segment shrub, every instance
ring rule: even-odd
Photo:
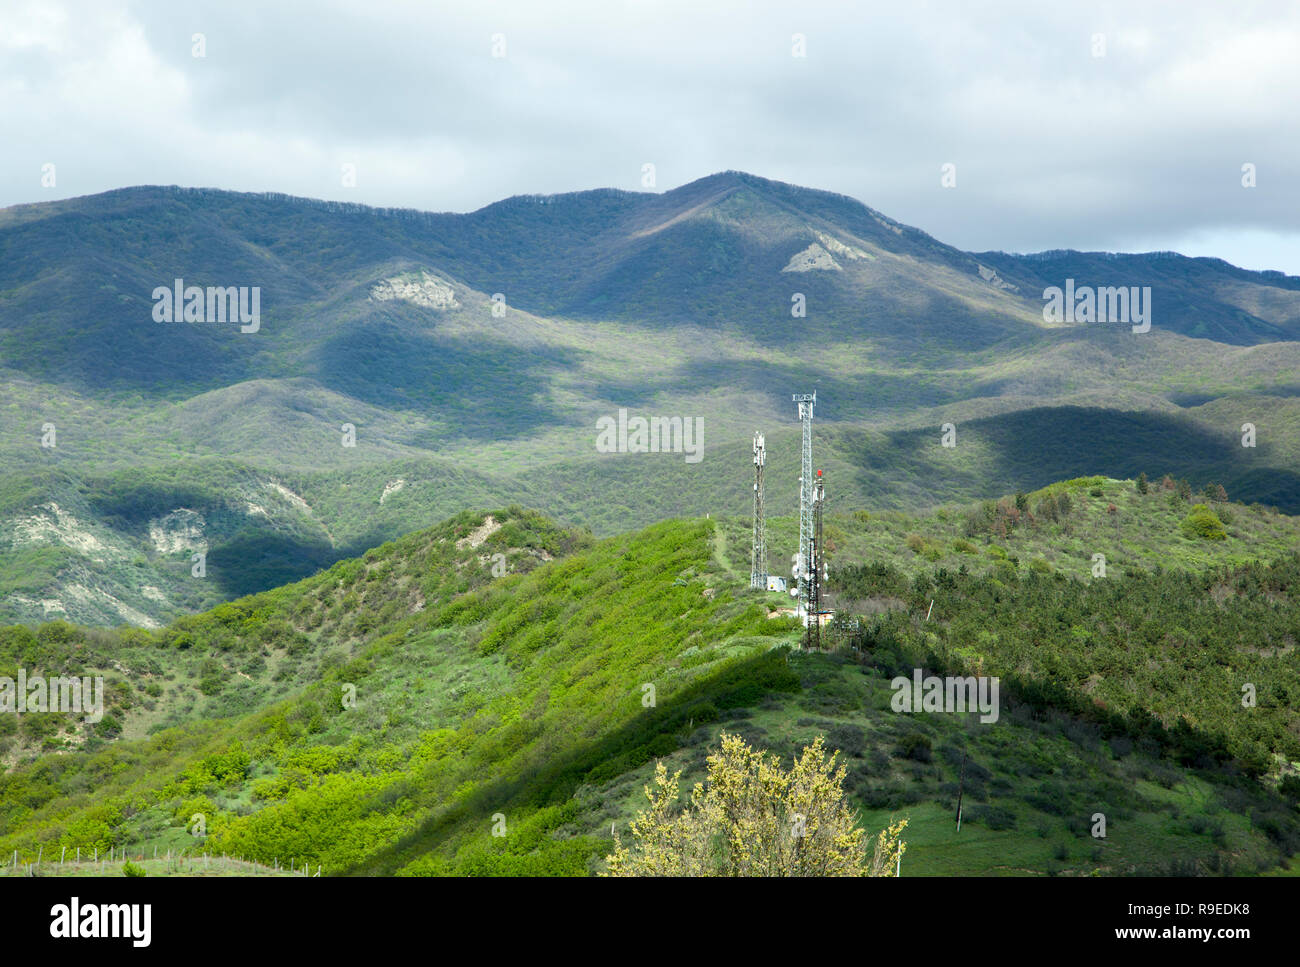
[[[898,754],[902,757],[925,763],[931,762],[933,757],[931,739],[927,736],[918,732],[910,732],[903,736],[896,747]]]
[[[1017,819],[1014,813],[1004,807],[998,806],[982,806],[971,810],[967,815],[970,821],[982,822],[992,831],[1004,831],[1016,828]]]
[[[866,736],[863,729],[855,725],[847,724],[837,726],[828,732],[826,738],[827,745],[833,749],[838,749],[848,756],[857,757],[862,755],[865,750],[866,742]]]
[[[111,713],[107,713],[103,717],[95,726],[97,734],[106,738],[113,738],[120,734],[122,729],[122,725],[118,718]]]
[[[1293,802],[1300,803],[1300,775],[1289,775],[1282,778],[1278,790],[1283,797]]]
[[[1189,539],[1197,539],[1218,541],[1226,539],[1226,532],[1222,522],[1206,504],[1197,504],[1192,507],[1190,512],[1181,524],[1182,533]]]

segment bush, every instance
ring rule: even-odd
[[[1300,775],[1289,775],[1282,778],[1278,788],[1279,793],[1285,798],[1293,802],[1300,803]]]
[[[897,746],[897,752],[901,757],[911,759],[918,762],[927,763],[931,762],[933,757],[931,739],[927,736],[918,732],[910,732],[902,737]]]
[[[95,726],[96,734],[108,738],[113,738],[119,735],[122,730],[122,725],[118,718],[111,713],[107,713],[103,717]]]
[[[1193,540],[1197,539],[1218,541],[1226,539],[1226,532],[1222,522],[1206,504],[1197,504],[1192,507],[1190,512],[1180,525],[1184,536]]]
[[[845,756],[858,757],[865,751],[866,737],[864,730],[856,725],[847,724],[837,726],[828,732],[826,738],[827,745],[833,749],[839,749]]]
[[[968,816],[969,821],[983,822],[991,831],[1004,831],[1016,828],[1017,819],[1014,813],[1004,807],[998,806],[982,806],[969,811]]]
[[[129,861],[126,861],[123,866],[123,875],[127,877],[142,877],[146,875],[145,869]]]

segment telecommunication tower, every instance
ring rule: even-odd
[[[756,432],[753,439],[754,487],[753,510],[753,533],[751,559],[751,588],[766,590],[768,578],[768,568],[765,523],[764,494],[764,470],[766,458],[764,436]]]
[[[813,536],[812,424],[816,395],[815,390],[813,394],[793,394],[793,400],[798,406],[799,418],[802,424],[802,452],[800,486],[800,527],[799,542],[794,571],[799,583],[799,609],[804,617],[808,616],[807,572],[811,562],[808,552]]]
[[[807,583],[806,629],[805,647],[820,649],[820,632],[823,613],[822,590],[826,575],[822,532],[823,510],[825,499],[823,472],[818,469],[813,491],[813,531],[811,540],[806,550],[809,567]]]

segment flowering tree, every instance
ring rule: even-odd
[[[696,784],[686,807],[677,811],[680,771],[670,776],[662,762],[657,763],[653,787],[644,789],[649,805],[631,824],[633,845],[626,848],[616,834],[614,853],[606,858],[608,876],[893,876],[906,845],[900,838],[907,821],[893,823],[872,841],[856,823],[842,786],[846,768],[836,768],[837,751],[828,755],[820,735],[785,772],[777,757],[751,748],[737,736],[722,733],[720,750],[709,755],[707,783]]]

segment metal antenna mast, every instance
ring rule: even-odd
[[[796,576],[800,583],[800,608],[806,618],[808,613],[807,572],[812,560],[807,556],[813,535],[812,421],[816,397],[815,390],[813,394],[793,394],[793,400],[798,406],[799,418],[802,424],[802,454],[800,484],[800,533],[796,566]]]
[[[807,629],[804,647],[820,649],[820,633],[822,613],[822,586],[826,576],[822,533],[823,511],[825,500],[825,489],[821,470],[818,470],[813,493],[814,518],[813,535],[807,550],[809,565],[809,574],[807,584]]]
[[[753,532],[751,562],[751,588],[766,590],[768,575],[768,568],[765,523],[764,494],[764,469],[766,460],[765,441],[763,434],[755,432],[753,443],[753,460],[755,472],[753,510]]]

